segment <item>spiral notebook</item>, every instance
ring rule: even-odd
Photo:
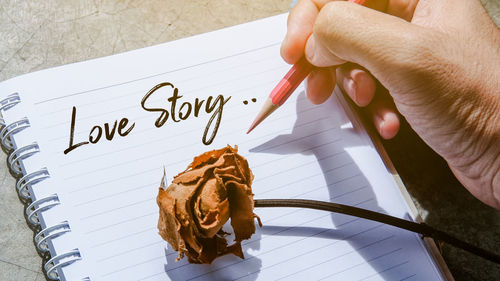
[[[244,134],[272,88],[289,68],[279,57],[280,41],[285,31],[286,14],[266,19],[122,54],[45,70],[14,78],[0,83],[2,126],[0,136],[11,170],[19,176],[16,187],[20,197],[32,202],[26,209],[27,220],[40,229],[34,239],[38,251],[51,254],[44,266],[48,278],[56,280],[401,280],[443,280],[452,278],[432,244],[413,233],[382,224],[352,217],[312,210],[284,208],[254,209],[264,223],[249,240],[243,242],[244,259],[229,255],[217,259],[210,265],[189,264],[185,259],[176,262],[177,253],[159,236],[157,230],[158,208],[155,200],[164,168],[169,179],[185,169],[195,156],[205,151],[237,144],[241,154],[247,158],[255,176],[253,186],[254,198],[297,198],[329,201],[352,205],[415,221],[416,213],[400,183],[390,167],[384,164],[385,156],[352,112],[341,94],[336,91],[328,101],[318,107],[308,103],[302,84],[289,101],[249,135]]]

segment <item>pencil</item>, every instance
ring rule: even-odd
[[[314,67],[303,57],[296,63],[292,67],[272,91],[248,130],[247,135],[266,118],[282,105],[309,74]],[[365,0],[349,0],[347,1],[362,5],[367,1]]]

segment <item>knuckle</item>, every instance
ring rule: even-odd
[[[355,20],[356,16],[351,13],[353,13],[350,7],[351,3],[348,3],[344,1],[333,1],[324,5],[322,9],[319,12],[313,28],[313,32],[319,39],[324,40],[339,40],[348,36],[350,31],[347,27],[352,20]]]
[[[334,1],[335,2],[330,2],[323,7],[320,11],[318,15],[314,25],[313,32],[321,38],[329,37],[329,39],[333,39],[331,37],[337,35],[335,31],[334,27],[338,26],[338,22],[342,16],[342,6],[344,5],[339,5],[340,2]]]
[[[396,54],[396,57],[392,59],[398,64],[399,63],[406,68],[417,70],[426,69],[430,70],[441,64],[441,61],[437,55],[437,50],[439,50],[440,42],[441,39],[437,33],[430,34],[424,30],[415,29],[411,32],[402,33],[394,40],[400,40],[401,45],[397,44],[393,47],[393,50],[388,50],[387,55],[391,55]]]

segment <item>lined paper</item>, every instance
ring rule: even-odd
[[[302,84],[290,100],[249,135],[245,133],[268,94],[289,68],[279,57],[280,40],[283,36],[286,14],[150,48],[34,74],[17,82],[32,125],[32,132],[39,144],[51,175],[50,192],[58,194],[62,203],[43,216],[48,225],[56,223],[63,217],[70,222],[72,233],[54,239],[53,247],[59,252],[78,247],[83,259],[64,268],[65,280],[79,280],[87,276],[94,280],[443,280],[418,235],[386,225],[353,217],[313,210],[286,208],[255,209],[255,213],[262,219],[263,224],[249,240],[243,242],[244,260],[230,255],[218,258],[210,265],[187,264],[186,259],[176,262],[177,253],[157,234],[158,207],[155,200],[164,167],[169,179],[185,169],[195,156],[205,151],[237,144],[240,152],[247,159],[256,178],[252,187],[256,198],[296,198],[328,201],[351,205],[409,219],[409,210],[392,176],[384,166],[365,130],[344,111],[348,109],[340,93],[336,92],[323,105],[313,106],[306,98]],[[179,91],[179,103],[221,95],[231,99],[224,105],[221,124],[213,143],[207,146],[202,143],[202,135],[211,114],[201,111],[198,117],[191,116],[181,122],[173,122],[170,117],[160,129],[153,125],[160,114],[143,110],[140,101],[151,88],[161,82],[171,82]],[[69,140],[72,106],[77,108],[74,142],[86,141],[92,127],[126,117],[136,125],[130,134],[82,146],[65,155]],[[170,104],[166,100],[172,91],[159,91],[147,103],[169,109]],[[230,233],[230,225],[223,228]]]

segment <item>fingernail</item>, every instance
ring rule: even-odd
[[[307,40],[305,50],[305,55],[308,61],[313,62],[314,55],[315,51],[315,44],[314,35],[310,35],[312,36]]]
[[[382,116],[378,113],[375,113],[373,117],[374,119],[374,123],[378,130],[379,134],[383,137],[384,137],[384,129],[385,121]]]
[[[355,82],[356,85],[359,85],[366,86],[368,78],[369,79],[370,79],[369,75],[366,72],[362,71],[358,71],[355,73],[350,73],[351,77]],[[367,100],[367,98],[366,94],[364,95],[360,95],[356,96],[356,101],[359,105],[364,106],[368,104],[370,100]]]
[[[343,85],[344,89],[349,96],[350,96],[353,101],[357,102],[356,98],[356,84],[353,79],[347,78],[346,76],[343,81]]]

